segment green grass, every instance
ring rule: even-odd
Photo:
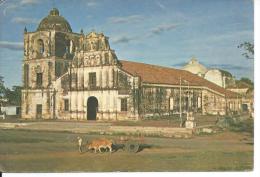
[[[82,154],[77,153],[77,146],[76,137],[80,134],[76,134],[65,132],[50,132],[7,130],[0,130],[0,170],[8,172],[60,172],[99,171],[97,172],[108,171],[243,171],[252,170],[253,166],[253,145],[240,141],[231,141],[227,139],[217,140],[208,136],[189,139],[176,139],[152,137],[146,138],[144,144],[148,145],[141,152],[137,153],[131,154],[120,149],[112,154],[109,153],[97,154],[87,152]],[[102,136],[98,135],[91,135],[81,134],[84,140],[89,140]],[[103,135],[111,139],[116,139],[117,137]]]

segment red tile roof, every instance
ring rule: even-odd
[[[134,76],[140,76],[142,81],[142,82],[147,83],[158,84],[162,84],[179,85],[180,83],[180,78],[181,76],[183,86],[184,85],[188,85],[193,86],[206,87],[230,98],[232,97],[234,98],[238,96],[239,95],[231,91],[225,89],[201,77],[184,70],[177,69],[148,64],[135,62],[130,61],[120,60],[120,62],[122,65],[122,69],[128,73]],[[188,83],[184,84],[184,80],[189,82]]]

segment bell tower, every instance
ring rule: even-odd
[[[72,32],[70,25],[64,17],[60,16],[59,9],[53,8],[46,17],[42,19],[36,31],[30,33],[25,27],[24,32],[24,48],[23,71],[23,84],[24,88],[22,92],[22,118],[41,118],[46,119],[55,118],[55,109],[54,105],[55,89],[53,85],[55,83],[56,79],[63,75],[68,69],[69,63],[73,58],[79,36],[78,34]]]

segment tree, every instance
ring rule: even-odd
[[[4,97],[6,88],[5,89],[3,77],[0,75],[0,98],[3,98]]]
[[[0,74],[0,98],[4,98],[7,99],[7,103],[16,105],[20,105],[21,103],[21,93],[22,87],[20,86],[13,86],[12,89],[10,89],[6,87],[5,87],[3,78]]]
[[[243,42],[245,43],[240,43],[242,44],[238,45],[238,48],[243,48],[245,51],[242,55],[246,57],[248,59],[254,59],[254,44],[253,44],[249,42]]]
[[[6,87],[5,96],[8,100],[8,103],[11,104],[16,105],[20,105],[21,103],[21,91],[22,87],[20,86],[13,86],[11,91],[8,87],[7,89]]]
[[[248,85],[253,87],[254,85],[254,83],[248,78],[243,77],[238,81],[246,83],[247,85],[248,83]]]

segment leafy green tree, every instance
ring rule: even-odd
[[[238,45],[238,48],[243,48],[245,52],[241,55],[245,56],[247,59],[254,59],[254,44],[253,44],[249,42],[243,42],[245,43],[240,43],[242,44]]]
[[[253,86],[255,84],[248,78],[243,77],[239,80],[241,81],[248,84],[249,85]]]
[[[9,105],[10,104],[19,105],[21,104],[21,91],[22,87],[20,86],[13,86],[11,91],[8,87],[5,92],[5,96],[8,100]]]
[[[6,89],[4,85],[4,80],[2,79],[4,79],[0,74],[0,98],[3,98],[5,95],[5,91]]]
[[[12,89],[7,88],[4,84],[4,80],[3,76],[0,75],[0,98],[5,98],[7,99],[9,104],[20,105],[21,103],[21,91],[22,87],[20,86],[13,86]]]

